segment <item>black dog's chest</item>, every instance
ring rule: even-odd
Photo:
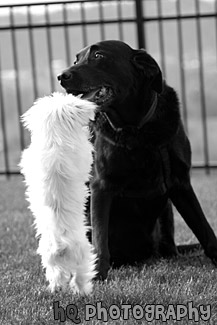
[[[96,163],[97,172],[107,188],[117,192],[121,195],[128,196],[143,196],[150,197],[164,194],[165,190],[161,155],[159,149],[149,146],[144,146],[137,149],[129,150],[125,148],[111,146],[107,143],[101,143],[100,147],[97,148]]]
[[[103,163],[104,167],[106,166],[106,170],[112,173],[116,173],[125,175],[125,174],[129,175],[129,172],[132,172],[136,170],[143,170],[143,173],[150,176],[150,172],[156,169],[157,165],[159,165],[160,161],[160,156],[158,152],[152,149],[148,148],[140,148],[137,150],[129,150],[118,147],[112,150],[108,150],[110,149],[105,147],[102,150],[102,154],[100,159]]]

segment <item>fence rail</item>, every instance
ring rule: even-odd
[[[31,106],[35,98],[39,97],[54,91],[62,91],[56,80],[56,75],[73,62],[75,54],[80,48],[97,41],[107,39],[119,39],[125,41],[135,48],[146,48],[156,59],[160,64],[164,75],[168,82],[176,88],[181,98],[183,119],[192,144],[193,160],[193,168],[204,168],[208,171],[212,168],[217,168],[217,110],[216,105],[217,71],[217,0],[206,2],[198,0],[178,0],[174,1],[164,0],[132,0],[100,1],[84,0],[82,1],[51,1],[34,3],[22,3],[14,5],[0,5],[0,113],[1,117],[0,144],[0,174],[18,174],[19,170],[17,166],[21,152],[29,141],[28,135],[23,129],[19,120],[20,115]]]

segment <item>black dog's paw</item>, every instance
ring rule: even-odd
[[[206,250],[205,251],[205,255],[210,258],[213,264],[217,267],[217,246],[212,245],[214,246],[209,245],[211,246]]]
[[[200,252],[201,249],[202,251],[202,246],[198,243],[194,244],[188,244],[178,245],[177,248],[179,254],[183,255],[191,253]]]
[[[211,257],[211,260],[215,267],[217,267],[217,257]]]
[[[96,268],[97,273],[95,277],[95,280],[99,280],[102,281],[106,280],[110,266],[109,262],[105,260],[101,259],[102,260],[99,260],[97,265]]]
[[[163,245],[162,243],[159,249],[159,256],[163,257],[164,258],[171,258],[175,257],[179,255],[179,252],[176,246],[174,245],[172,245],[164,243]]]

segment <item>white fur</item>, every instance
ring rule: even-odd
[[[53,291],[58,287],[64,288],[71,287],[73,291],[82,294],[89,294],[92,289],[92,279],[95,275],[95,267],[96,257],[93,253],[93,249],[86,236],[87,231],[84,212],[85,204],[88,193],[85,183],[89,178],[89,174],[92,162],[92,146],[89,140],[90,134],[87,126],[90,119],[94,119],[95,104],[70,95],[64,95],[60,93],[55,93],[50,96],[39,99],[22,117],[23,124],[31,133],[31,145],[23,152],[20,164],[21,171],[24,175],[27,188],[27,195],[31,210],[34,216],[38,236],[40,237],[38,251],[42,258],[42,263],[46,270],[46,277],[49,282],[49,287]]]

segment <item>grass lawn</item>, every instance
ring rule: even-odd
[[[46,289],[46,283],[43,270],[40,265],[40,258],[36,255],[37,241],[34,236],[33,220],[24,198],[24,186],[20,177],[12,177],[9,181],[4,178],[0,179],[1,192],[0,197],[0,325],[20,324],[25,325],[38,324],[60,324],[60,320],[54,320],[55,313],[53,307],[55,301],[56,311],[56,316],[64,316],[63,311],[57,313],[57,305],[66,309],[68,313],[64,324],[80,323],[85,324],[202,324],[217,324],[217,270],[201,251],[187,256],[183,256],[169,261],[165,260],[152,260],[141,266],[124,268],[110,271],[108,280],[104,283],[95,282],[93,296],[83,298],[69,292],[65,293],[61,291],[51,295]],[[193,177],[193,184],[209,221],[217,234],[217,176],[214,172],[209,178],[202,173],[194,172]],[[175,213],[176,231],[176,242],[181,244],[197,242],[195,238],[177,213]],[[98,320],[95,313],[104,318]],[[108,314],[102,307],[107,307]],[[178,316],[180,320],[175,320]]]

